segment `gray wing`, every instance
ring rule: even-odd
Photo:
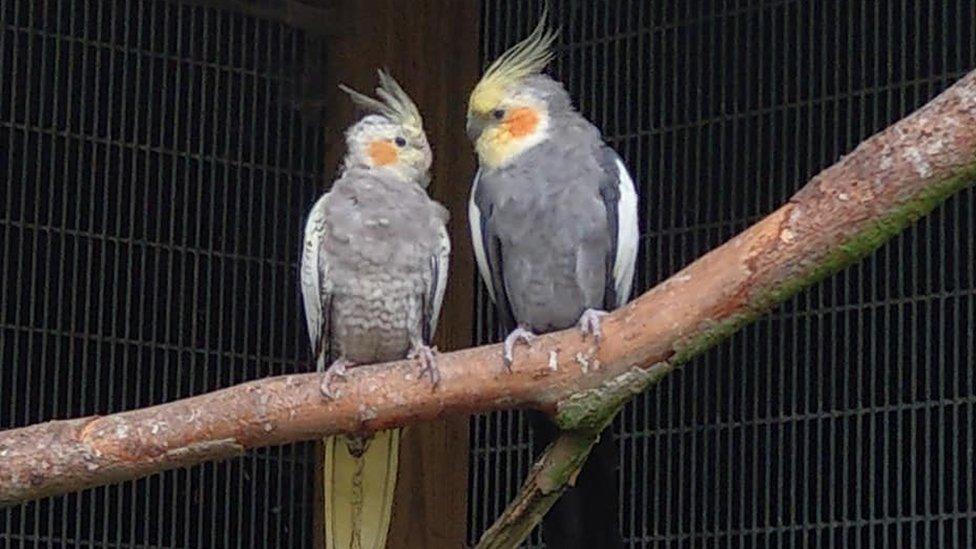
[[[599,153],[600,164],[604,174],[600,187],[600,192],[606,211],[608,228],[611,236],[611,243],[606,260],[606,283],[604,295],[604,308],[610,310],[620,307],[628,301],[631,292],[639,240],[639,231],[637,215],[637,198],[634,184],[623,162],[614,150],[604,145]]]
[[[301,286],[308,332],[313,356],[318,370],[325,369],[325,345],[329,330],[329,320],[331,316],[331,301],[333,285],[330,276],[329,261],[322,245],[326,234],[325,204],[328,193],[317,201],[310,212],[304,231],[300,273]]]
[[[479,183],[481,176],[480,168],[475,176],[469,200],[469,226],[473,245],[480,275],[493,301],[498,309],[505,331],[511,330],[514,326],[514,316],[505,291],[502,275],[502,258],[498,238],[491,230],[490,220],[494,207],[487,193],[479,192]]]
[[[424,344],[429,345],[436,330],[446,288],[449,268],[449,259],[451,248],[449,236],[445,225],[439,227],[437,249],[430,259],[431,263],[431,279],[426,299]]]

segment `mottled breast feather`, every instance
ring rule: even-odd
[[[441,205],[431,200],[418,185],[364,169],[352,169],[343,174],[313,208],[307,225],[302,264],[302,286],[310,337],[318,355],[324,347],[323,340],[350,333],[350,326],[332,326],[333,318],[360,322],[352,328],[361,332],[376,328],[379,337],[415,317],[425,343],[432,336],[446,284],[448,258],[450,246],[446,231],[447,212]],[[359,319],[348,310],[337,316],[333,306],[337,297],[349,297],[345,303],[365,304]],[[411,333],[402,335],[412,339],[414,328],[406,326]],[[398,301],[395,296],[409,296]]]

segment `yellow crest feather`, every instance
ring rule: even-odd
[[[338,85],[340,89],[349,95],[354,103],[368,112],[379,114],[387,118],[392,122],[413,130],[423,132],[422,118],[416,105],[394,78],[381,68],[378,72],[379,85],[374,91],[381,100],[364,95],[343,84]]]
[[[478,113],[486,113],[497,105],[501,99],[506,87],[528,76],[540,73],[554,57],[551,48],[559,32],[547,26],[548,4],[543,10],[539,23],[529,36],[509,49],[490,65],[482,78],[471,93],[469,101],[469,110]]]

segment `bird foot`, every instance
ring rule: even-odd
[[[337,391],[333,390],[332,385],[336,379],[346,379],[347,368],[356,364],[346,359],[340,358],[333,362],[324,373],[320,386],[320,391],[323,396],[331,400],[336,398],[341,394]]]
[[[599,346],[602,336],[601,321],[603,317],[607,316],[609,312],[593,309],[586,309],[580,317],[578,324],[584,338],[588,335],[593,335],[595,341]]]
[[[433,388],[438,386],[441,378],[439,370],[436,364],[436,360],[435,356],[437,348],[422,344],[415,345],[408,355],[408,359],[417,359],[421,363],[420,378],[426,374],[430,377]]]
[[[511,366],[514,359],[514,347],[520,341],[529,346],[539,337],[530,331],[520,327],[514,330],[505,338],[503,348],[504,348],[503,357],[504,364],[507,370],[511,371]]]

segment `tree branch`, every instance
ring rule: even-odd
[[[860,259],[976,178],[976,154],[971,127],[960,134],[958,125],[971,125],[976,108],[976,71],[913,114],[866,141],[845,158],[816,176],[785,206],[721,248],[708,255],[663,284],[689,277],[697,264],[744,238],[759,244],[736,259],[752,274],[753,283],[729,285],[725,292],[732,295],[713,318],[703,320],[710,325],[681,345],[674,346],[675,355],[651,367],[645,380],[635,380],[634,387],[645,389],[676,368],[798,291]],[[600,398],[586,403],[580,416],[589,419],[582,426],[573,420],[565,424],[577,428],[563,433],[539,458],[513,501],[480,540],[475,549],[508,549],[521,543],[574,480],[600,434],[627,400]],[[709,288],[717,296],[723,290],[716,285]]]
[[[384,429],[450,415],[530,406],[550,413],[562,429],[598,433],[622,403],[676,367],[710,347],[775,304],[863,256],[976,177],[976,73],[971,73],[921,110],[858,147],[853,153],[816,177],[783,207],[604,320],[604,339],[599,349],[573,329],[544,336],[530,349],[519,352],[510,374],[503,369],[499,344],[439,355],[442,380],[436,392],[418,374],[418,365],[408,360],[353,369],[336,400],[323,400],[318,391],[319,373],[273,377],[154,407],[106,416],[50,422],[0,433],[0,506],[147,475],[170,468],[234,456],[249,448],[316,439],[326,435]],[[541,493],[558,493],[573,474],[557,473],[557,460],[544,461],[532,477]],[[567,451],[561,460],[586,453]]]

